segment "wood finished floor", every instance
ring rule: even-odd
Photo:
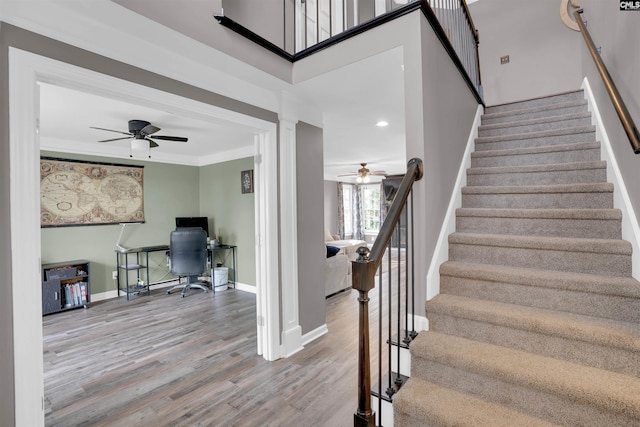
[[[44,354],[45,422],[48,426],[351,426],[357,403],[357,292],[350,290],[326,299],[328,334],[307,345],[303,350],[290,358],[269,362],[256,355],[255,295],[232,289],[214,294],[193,290],[185,298],[159,290],[129,302],[123,298],[95,303],[91,307],[43,317]]]

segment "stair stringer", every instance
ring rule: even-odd
[[[426,299],[430,300],[440,293],[440,276],[439,271],[440,265],[449,260],[449,251],[448,236],[456,231],[456,210],[462,206],[462,188],[467,185],[467,176],[466,171],[471,165],[471,153],[474,149],[475,145],[475,140],[478,136],[478,131],[484,111],[484,107],[479,103],[476,113],[469,135],[465,151],[461,163],[455,184],[453,188],[449,203],[433,254],[428,270],[426,280]]]
[[[592,113],[592,124],[596,126],[596,140],[600,141],[605,150],[601,150],[601,160],[607,161],[607,181],[614,184],[614,206],[622,211],[622,239],[631,243],[632,247],[632,277],[637,280],[640,280],[640,228],[637,217],[633,208],[617,162],[605,127],[591,87],[587,78],[585,77],[581,87],[584,91],[585,97],[587,101],[588,110]]]

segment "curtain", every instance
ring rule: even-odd
[[[337,220],[338,224],[338,234],[340,237],[340,239],[345,239],[345,234],[344,211],[343,188],[343,183],[338,181],[337,186],[338,210]]]
[[[353,189],[353,211],[352,209],[353,217],[353,239],[364,240],[364,231],[362,215],[363,208],[362,203],[362,190],[361,186],[356,184]]]

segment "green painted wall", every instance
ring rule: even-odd
[[[200,214],[209,217],[213,227],[209,232],[222,236],[221,243],[237,245],[238,282],[254,286],[256,282],[255,231],[255,214],[254,193],[241,194],[240,175],[241,171],[254,169],[253,157],[241,159],[200,167]],[[225,264],[228,268],[232,267],[231,255],[229,252]],[[219,257],[218,262],[223,261]]]
[[[169,234],[175,227],[175,216],[209,216],[211,231],[217,233],[222,230],[224,242],[238,245],[239,282],[255,285],[254,204],[253,194],[240,194],[240,170],[253,169],[252,158],[201,167],[164,164],[145,161],[45,152],[43,156],[101,162],[144,165],[145,213],[146,223],[127,225],[121,243],[125,248],[169,243]],[[91,290],[93,294],[116,290],[116,284],[112,277],[112,272],[115,268],[115,243],[120,232],[120,225],[97,225],[89,226],[47,228],[41,229],[43,263],[62,262],[78,259],[88,259],[91,263]],[[150,253],[150,274],[152,283],[171,277],[166,266],[166,258],[163,252]]]

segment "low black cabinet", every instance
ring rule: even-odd
[[[42,309],[43,315],[59,312],[82,307],[87,308],[90,303],[90,262],[86,260],[77,260],[67,262],[44,264],[41,269],[42,289]]]

